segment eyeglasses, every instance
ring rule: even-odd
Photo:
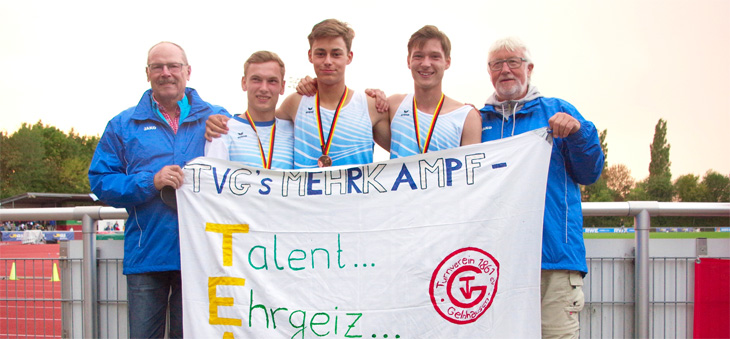
[[[171,73],[180,73],[182,69],[183,66],[188,66],[182,63],[166,63],[168,64],[154,63],[156,64],[151,64],[147,65],[149,69],[152,73],[162,73],[165,67],[167,67],[168,71]]]
[[[528,60],[524,58],[512,57],[514,58],[510,58],[501,60],[496,60],[488,63],[490,70],[495,71],[499,71],[503,68],[502,64],[507,62],[508,67],[511,69],[519,68],[523,62],[527,62]]]

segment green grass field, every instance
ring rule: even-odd
[[[650,232],[650,239],[682,239],[703,238],[707,238],[730,239],[730,232],[670,232],[666,233],[662,232]],[[636,233],[584,233],[584,239],[633,239]]]

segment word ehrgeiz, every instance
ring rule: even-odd
[[[307,328],[318,337],[341,336],[345,338],[361,338],[362,334],[358,330],[354,330],[363,314],[358,312],[340,312],[336,306],[332,312],[317,312],[308,319],[306,310],[290,310],[285,307],[267,307],[266,305],[254,303],[254,290],[250,288],[250,295],[248,309],[248,328],[253,327],[254,311],[258,310],[259,324],[263,319],[266,329],[277,330],[277,313],[286,320],[288,312],[288,322],[283,323],[295,331],[290,338],[300,337],[304,339]],[[208,277],[209,325],[227,325],[239,327],[244,326],[241,318],[224,317],[219,315],[219,307],[234,307],[234,297],[219,297],[217,291],[219,286],[235,286],[242,287],[246,285],[246,278],[219,276],[217,277]],[[224,224],[206,223],[205,232],[219,233],[223,234],[222,249],[222,256],[223,266],[233,266],[233,234],[242,233],[248,233],[250,227],[246,224]],[[257,245],[250,249],[247,260],[250,267],[256,270],[270,270],[266,246]],[[296,271],[305,269],[301,262],[306,259],[308,253],[300,249],[294,249],[289,254],[285,265],[291,270]],[[325,261],[328,269],[330,269],[330,250],[323,248],[316,248],[311,250],[311,269],[315,269],[315,255],[318,251]],[[284,270],[285,266],[279,264],[277,256],[277,236],[274,234],[273,247],[273,269]],[[337,263],[336,268],[341,269],[345,267],[341,260],[341,239],[338,233],[337,242]],[[225,331],[223,338],[235,338],[234,333]],[[287,326],[283,326],[279,331],[287,331]]]
[[[373,190],[379,193],[390,191],[397,191],[403,184],[412,190],[426,190],[434,181],[438,187],[452,186],[455,173],[463,172],[466,185],[474,185],[475,170],[482,167],[481,160],[485,158],[484,152],[466,155],[464,159],[448,158],[435,158],[431,164],[425,158],[417,163],[417,169],[411,169],[403,162],[397,176],[388,178],[378,178],[387,165],[384,163],[365,165],[358,167],[332,169],[316,171],[272,171],[263,173],[279,175],[278,185],[273,185],[274,179],[267,177],[260,179],[254,178],[262,172],[252,168],[242,167],[238,168],[218,167],[203,163],[189,163],[184,168],[192,172],[193,192],[199,193],[201,189],[201,176],[212,176],[215,190],[221,195],[225,190],[240,196],[248,193],[253,183],[260,183],[261,187],[257,192],[262,195],[268,195],[277,190],[281,191],[281,196],[288,197],[293,192],[297,196],[314,195],[350,194],[355,193],[368,194]],[[492,169],[506,167],[505,163],[491,165]],[[333,190],[336,185],[340,190]],[[208,190],[214,187],[203,187]]]

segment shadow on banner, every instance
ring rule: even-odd
[[[702,258],[699,262],[695,263],[695,293],[694,316],[694,338],[730,338],[730,294],[730,260],[722,259]]]

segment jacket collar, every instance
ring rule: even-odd
[[[515,114],[523,114],[531,112],[533,107],[538,103],[536,99],[542,98],[542,94],[539,91],[536,86],[529,85],[528,92],[522,99],[510,101],[499,101],[496,97],[496,93],[493,93],[487,100],[484,107],[480,111],[485,113],[489,112],[504,115],[504,111],[509,111],[507,115],[511,115],[514,109],[514,106],[518,106]]]
[[[198,120],[206,116],[205,112],[211,108],[202,100],[195,89],[186,87],[185,94],[191,107],[188,116],[182,121],[180,123]],[[155,111],[153,104],[152,89],[148,89],[143,95],[130,119],[139,120],[159,120],[159,118]]]

